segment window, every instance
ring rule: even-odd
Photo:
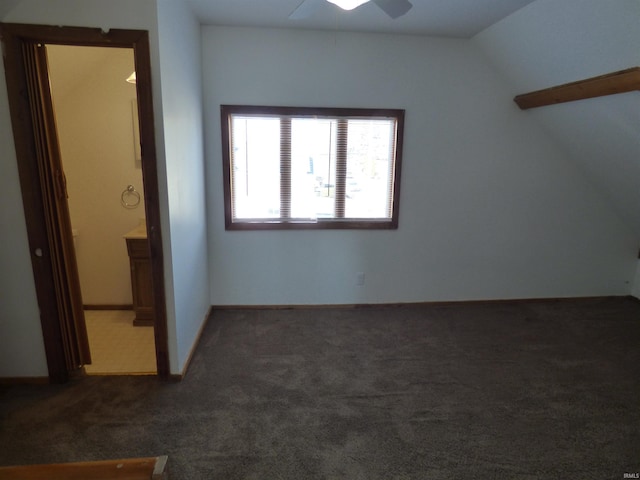
[[[226,229],[356,228],[397,229],[400,167],[404,110],[347,109],[235,106],[221,106]]]

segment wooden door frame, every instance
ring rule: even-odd
[[[9,104],[16,153],[35,284],[39,307],[50,381],[56,383],[68,381],[70,373],[66,367],[63,342],[54,287],[54,272],[50,259],[42,192],[38,172],[38,159],[36,154],[34,126],[30,110],[25,69],[22,54],[23,44],[32,43],[84,46],[132,48],[134,52],[142,160],[144,197],[153,282],[155,323],[154,330],[158,377],[169,379],[168,339],[160,215],[158,178],[151,85],[151,63],[148,31],[139,30],[122,30],[112,29],[106,33],[97,28],[73,27],[0,23],[0,39],[2,43]],[[42,255],[36,255],[37,248],[42,250]]]

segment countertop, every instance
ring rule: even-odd
[[[124,235],[125,240],[126,239],[146,239],[147,237],[147,233],[146,224],[141,224],[135,228]]]

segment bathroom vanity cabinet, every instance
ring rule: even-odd
[[[136,326],[154,326],[152,277],[149,247],[145,226],[143,225],[127,233],[124,237],[126,241],[130,263],[131,281],[134,312],[136,316],[132,323]]]

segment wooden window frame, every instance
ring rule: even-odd
[[[398,109],[333,108],[313,107],[292,107],[233,105],[221,105],[221,121],[224,192],[225,226],[226,230],[277,230],[320,229],[398,229],[400,188],[405,110]],[[335,118],[338,122],[338,145],[343,144],[343,150],[346,150],[347,135],[346,130],[346,120],[357,118],[394,118],[396,123],[396,129],[390,199],[392,203],[390,218],[379,219],[365,218],[347,218],[343,220],[345,212],[345,183],[338,180],[336,184],[336,217],[313,220],[280,218],[274,219],[239,220],[233,218],[231,162],[232,162],[231,115],[252,115],[277,116],[283,119],[307,117]],[[280,170],[281,185],[280,190],[281,197],[291,193],[291,176],[290,167]],[[346,154],[337,152],[336,169],[343,169],[343,178],[346,174]],[[281,152],[290,152],[291,146],[281,135]],[[291,129],[290,122],[285,122],[280,128]],[[281,166],[287,162],[285,153],[281,158]]]

